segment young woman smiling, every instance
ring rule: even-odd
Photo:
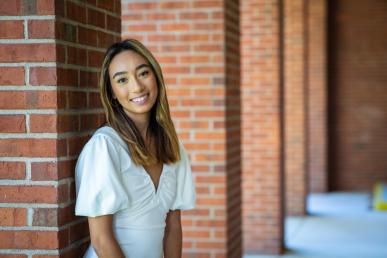
[[[165,86],[160,66],[149,50],[137,40],[130,39],[114,44],[107,50],[102,66],[99,85],[102,102],[106,116],[107,124],[96,131],[81,152],[76,167],[76,184],[77,198],[75,211],[76,215],[88,217],[91,239],[91,243],[84,258],[121,258],[125,257],[142,258],[180,258],[182,250],[182,234],[180,210],[193,209],[195,205],[195,189],[187,153],[178,138],[170,115]]]

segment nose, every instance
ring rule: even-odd
[[[144,87],[141,83],[142,82],[139,82],[135,76],[131,76],[129,80],[129,87],[130,91],[135,92],[140,92],[142,91]]]

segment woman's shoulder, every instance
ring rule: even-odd
[[[127,151],[127,146],[126,144],[116,131],[112,127],[108,126],[102,126],[96,130],[88,142],[88,144],[98,140],[101,140],[106,141],[110,143],[118,148],[123,148]]]

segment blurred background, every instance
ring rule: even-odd
[[[137,38],[150,49],[162,66],[173,119],[180,138],[189,152],[198,193],[197,209],[183,213],[184,257],[199,258],[243,257],[247,258],[270,257],[355,257],[360,258],[387,257],[387,105],[387,0],[196,0],[0,0],[0,257],[9,258],[81,257],[89,242],[87,220],[74,216],[75,193],[74,184],[74,168],[77,157],[84,144],[104,119],[98,92],[98,75],[105,49],[112,43],[127,38]]]

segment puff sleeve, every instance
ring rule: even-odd
[[[120,169],[120,162],[119,147],[110,139],[102,135],[98,135],[91,138],[82,151],[78,159],[75,171],[76,191],[77,195],[75,211],[75,215],[82,216],[94,217],[103,215],[112,214],[129,206],[129,198],[122,183]]]
[[[196,196],[195,184],[193,178],[189,158],[184,146],[180,142],[180,148],[181,160],[177,162],[175,169],[177,181],[176,196],[173,204],[171,210],[187,210],[195,208]]]

